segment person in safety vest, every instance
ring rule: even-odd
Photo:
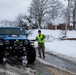
[[[38,37],[37,35],[36,40],[38,43],[38,49],[40,59],[41,57],[41,51],[43,55],[43,58],[45,58],[45,45],[44,44],[45,40],[44,42],[45,36],[45,35],[41,33],[41,30],[38,30]]]

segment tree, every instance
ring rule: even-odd
[[[68,11],[69,9],[67,16],[68,14],[68,21],[69,21],[68,25],[71,23],[69,22],[73,23],[73,28],[75,31],[76,19],[76,0],[68,0]]]
[[[38,26],[38,28],[41,28],[41,24],[43,23],[45,17],[48,16],[49,13],[52,19],[56,19],[54,18],[58,15],[59,9],[61,9],[63,6],[59,0],[32,0],[32,1],[29,12],[30,12],[30,14],[35,21]]]
[[[22,14],[19,14],[17,17],[18,26],[23,27],[26,29],[28,29],[29,26],[28,25],[26,21],[28,21],[27,16]]]
[[[75,31],[76,19],[76,0],[74,3],[73,14],[73,28]]]
[[[70,23],[73,23],[73,28],[75,31],[76,21],[76,0],[66,0],[68,1],[68,5],[67,9],[69,10],[67,10],[68,14],[67,12],[68,18],[68,25],[70,25]]]

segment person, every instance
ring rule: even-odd
[[[45,36],[45,35],[41,33],[41,30],[38,30],[38,36],[36,36],[36,40],[38,43],[38,49],[40,59],[41,57],[41,52],[43,54],[43,58],[45,58],[45,45],[44,44],[45,40],[44,42]]]

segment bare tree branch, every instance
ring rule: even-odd
[[[46,14],[51,14],[51,16],[53,17],[53,16],[57,16],[58,13],[60,8],[61,9],[63,6],[59,0],[32,0],[31,6],[30,6],[30,9],[31,10],[30,13],[34,19],[36,20],[37,23],[39,28],[41,28],[41,24],[44,17]],[[32,10],[31,9],[32,9]]]

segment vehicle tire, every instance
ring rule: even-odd
[[[3,57],[4,56],[0,55],[0,64],[3,63]]]
[[[35,62],[36,58],[36,52],[34,47],[32,47],[29,49],[29,53],[27,54],[27,58],[28,64],[33,64]]]
[[[0,64],[3,63],[3,52],[4,50],[2,46],[0,48]]]

